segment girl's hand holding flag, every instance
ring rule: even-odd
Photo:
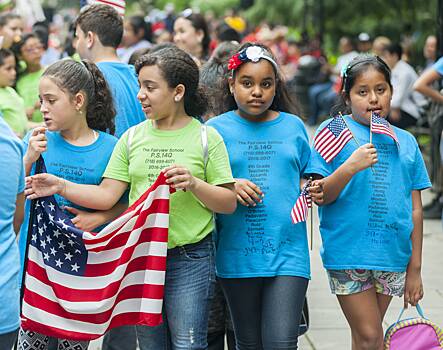
[[[324,201],[324,195],[323,188],[324,180],[322,179],[317,179],[319,180],[314,180],[312,181],[310,186],[308,186],[308,192],[313,202],[318,205],[322,205]]]
[[[367,143],[357,148],[347,160],[344,164],[346,164],[348,169],[353,175],[360,171],[365,169],[377,163],[378,161],[377,151],[374,145],[370,143]]]

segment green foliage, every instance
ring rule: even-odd
[[[223,16],[226,10],[232,8],[236,8],[239,4],[239,0],[192,0],[191,3],[193,8],[199,8],[203,13],[208,11],[212,11],[216,16]]]

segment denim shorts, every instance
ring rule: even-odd
[[[337,295],[348,295],[362,292],[374,287],[377,293],[392,296],[402,296],[404,292],[406,272],[393,272],[359,269],[352,269],[348,270],[327,270],[331,292]]]

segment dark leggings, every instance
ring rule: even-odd
[[[279,276],[275,277],[241,278],[228,279],[224,278],[219,279],[227,300],[232,318],[235,332],[237,350],[264,350],[297,349],[298,334],[301,315],[308,283],[307,278],[288,276]]]

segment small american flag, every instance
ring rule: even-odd
[[[308,192],[308,188],[311,184],[311,180],[308,180],[304,185],[300,194],[298,198],[291,211],[291,216],[293,224],[297,224],[297,223],[306,221],[308,213],[308,209],[312,207],[312,201],[311,197]]]
[[[124,15],[125,11],[126,1],[124,0],[80,0],[80,7],[96,3],[99,3],[108,5],[112,7],[122,16]]]
[[[346,124],[341,115],[337,115],[339,116],[334,117],[321,132],[317,134],[314,140],[314,147],[325,160],[328,163],[334,159],[337,154],[341,151],[348,141],[352,139],[352,134]]]
[[[394,131],[391,126],[387,120],[374,113],[373,113],[371,117],[371,129],[373,133],[380,134],[384,134],[390,136],[397,144],[398,146],[398,139]]]
[[[58,206],[53,196],[37,199],[34,205],[33,219],[30,224],[28,253],[21,318],[24,329],[59,338],[79,340],[91,340],[99,337],[112,328],[123,325],[138,324],[153,326],[161,324],[166,263],[169,217],[169,201],[170,193],[175,191],[166,184],[164,175],[160,174],[155,183],[132,205],[123,214],[97,233],[81,231],[74,226],[68,217]]]

